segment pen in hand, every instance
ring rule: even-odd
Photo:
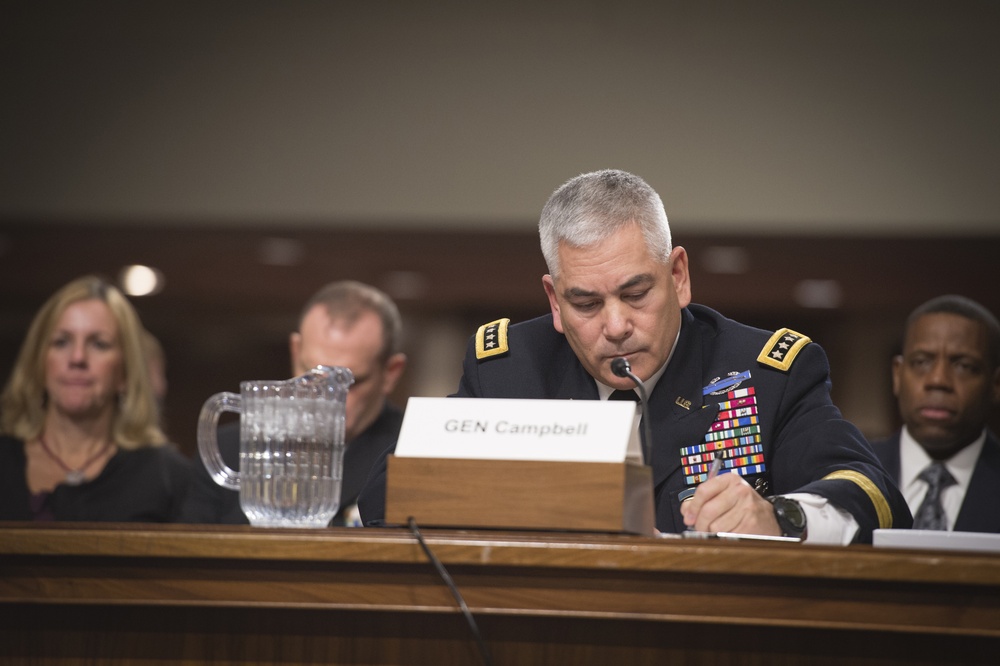
[[[723,466],[723,458],[721,454],[714,457],[706,478],[705,480],[710,480],[716,477]],[[693,487],[683,490],[678,496],[682,504],[687,501],[693,498],[695,494],[695,490]]]
[[[708,472],[707,479],[710,480],[716,477],[721,469],[723,465],[723,459],[722,455],[717,455],[713,460],[711,467]]]
[[[716,477],[723,466],[723,456],[720,454],[714,457],[705,480],[710,480]],[[716,533],[696,531],[692,525],[688,525],[683,536],[689,537],[694,536],[701,536],[705,538],[711,538],[716,536]],[[682,503],[693,497],[694,494],[693,489],[690,494],[682,500]]]

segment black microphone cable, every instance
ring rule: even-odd
[[[637,376],[632,373],[629,361],[623,357],[617,357],[612,360],[611,365],[612,372],[619,377],[632,379],[640,395],[641,405],[641,419],[643,427],[642,436],[642,445],[645,465],[652,465],[651,454],[652,438],[650,421],[647,406],[648,396],[643,384]]]
[[[427,556],[449,589],[456,600],[476,640],[483,663],[487,666],[492,666],[492,661],[490,651],[483,638],[476,622],[462,595],[444,566],[427,545],[412,516],[408,518],[409,528]]]

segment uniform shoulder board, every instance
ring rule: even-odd
[[[794,360],[803,347],[812,341],[809,337],[787,328],[782,328],[774,333],[765,345],[757,359],[759,363],[787,372],[791,366]]]
[[[505,317],[480,326],[476,334],[476,358],[480,360],[507,353],[509,351],[507,333],[510,320]]]

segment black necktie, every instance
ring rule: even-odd
[[[635,390],[615,390],[609,395],[608,400],[615,400],[632,401],[637,403],[641,400]]]
[[[924,499],[914,516],[913,529],[938,530],[948,530],[948,521],[941,500],[941,493],[943,489],[957,482],[942,463],[935,461],[923,470],[918,478],[928,483],[928,489]]]

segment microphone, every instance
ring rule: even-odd
[[[645,464],[651,465],[651,451],[652,441],[650,420],[647,407],[648,396],[644,386],[638,377],[632,373],[629,361],[623,357],[617,357],[611,361],[611,370],[616,376],[631,379],[638,391],[640,396],[641,418],[643,428],[641,433],[643,454]]]

